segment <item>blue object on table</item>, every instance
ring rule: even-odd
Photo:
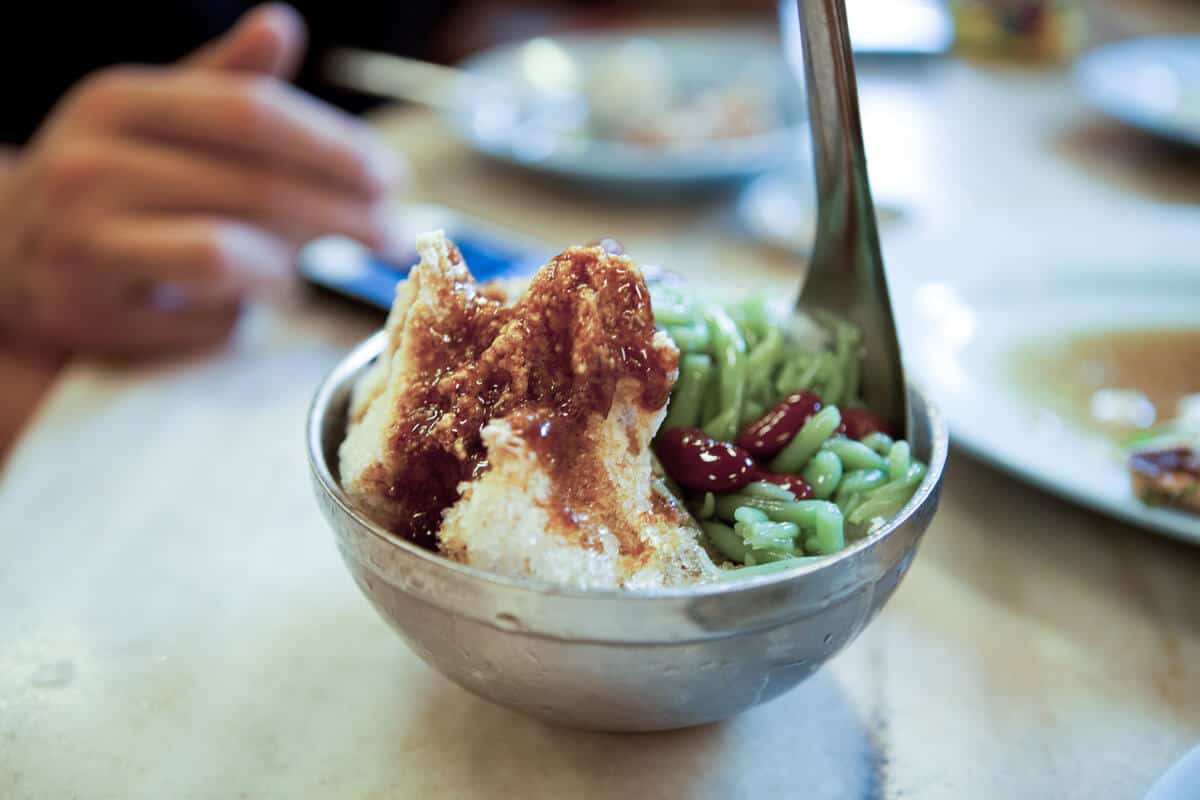
[[[300,252],[298,264],[302,277],[314,284],[381,309],[390,309],[394,301],[397,284],[404,279],[418,260],[417,252],[393,260],[385,259],[354,241],[339,237],[329,237],[313,241]],[[506,231],[443,209],[444,216],[430,227],[442,227],[457,246],[473,276],[481,282],[502,278],[520,277],[533,274],[550,253],[543,248]]]

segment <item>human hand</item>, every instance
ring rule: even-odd
[[[65,348],[115,354],[151,353],[208,346],[227,336],[248,294],[291,276],[296,248],[317,236],[341,233],[376,248],[389,245],[386,195],[403,171],[398,159],[362,124],[285,84],[303,53],[305,34],[302,20],[286,6],[266,6],[248,14],[230,33],[170,67],[115,67],[87,77],[62,100],[9,170],[0,174],[0,327]]]

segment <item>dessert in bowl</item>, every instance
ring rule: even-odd
[[[940,419],[915,391],[907,441],[856,405],[856,372],[861,345],[852,329],[835,321],[804,331],[753,302],[734,305],[696,298],[684,286],[648,285],[633,260],[599,247],[571,248],[550,261],[525,287],[476,286],[452,243],[435,232],[420,239],[421,261],[401,288],[385,330],[355,350],[319,388],[309,420],[310,457],[319,498],[350,570],[367,596],[421,656],[461,685],[497,702],[567,725],[614,730],[666,729],[721,719],[794,686],[855,636],[891,595],[934,511],[948,442]]]

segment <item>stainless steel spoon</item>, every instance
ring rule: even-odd
[[[867,173],[855,78],[844,0],[782,0],[780,13],[784,44],[794,66],[798,60],[796,50],[801,50],[809,111],[817,188],[817,230],[808,272],[796,305],[803,313],[825,309],[845,316],[861,329],[865,343],[862,390],[868,406],[898,431],[909,431],[908,398]],[[798,22],[801,38],[794,36]]]

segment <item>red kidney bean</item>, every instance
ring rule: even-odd
[[[881,432],[891,435],[888,427],[881,418],[864,409],[856,408],[841,409],[842,422],[836,432],[843,434],[851,439],[860,440],[865,436],[873,432]]]
[[[737,444],[757,459],[764,460],[771,458],[784,448],[809,418],[822,409],[821,399],[815,393],[802,391],[790,395],[770,409],[765,415],[745,428],[737,439]]]
[[[667,473],[683,487],[697,491],[727,492],[739,489],[750,482],[755,463],[747,452],[734,444],[713,439],[702,431],[692,428],[673,428],[659,435],[655,444],[655,450]]]
[[[753,481],[760,481],[775,484],[791,492],[797,500],[812,499],[814,492],[813,487],[800,476],[771,472],[757,467],[752,476]]]

